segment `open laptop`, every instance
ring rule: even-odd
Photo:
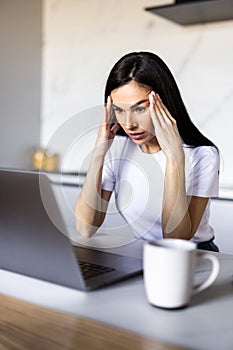
[[[124,279],[142,272],[142,263],[140,259],[94,250],[89,248],[72,246],[70,239],[64,234],[65,228],[62,219],[49,179],[45,174],[11,170],[0,170],[0,268],[72,288],[86,291],[98,288]],[[54,218],[51,222],[50,217]]]

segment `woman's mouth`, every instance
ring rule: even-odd
[[[145,134],[145,130],[144,132],[136,133],[130,133],[128,134],[131,139],[135,140],[139,140],[143,138]]]

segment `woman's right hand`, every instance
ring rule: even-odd
[[[107,104],[104,108],[104,113],[102,122],[100,126],[99,127],[98,135],[96,141],[95,147],[105,154],[107,152],[111,145],[116,134],[120,127],[118,123],[116,123],[112,125],[114,113],[113,115],[112,102],[110,95],[109,97],[108,95]]]

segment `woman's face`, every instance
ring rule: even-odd
[[[156,140],[154,134],[154,128],[152,120],[150,115],[149,104],[149,95],[151,91],[150,87],[143,86],[132,80],[128,83],[116,89],[111,92],[112,106],[115,113],[116,118],[118,122],[125,132],[134,142],[140,145],[144,145],[148,143],[152,142]]]

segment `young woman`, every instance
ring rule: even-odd
[[[214,235],[212,227],[208,224],[209,214],[210,198],[218,195],[219,159],[218,151],[214,144],[201,133],[192,122],[183,103],[180,93],[174,78],[167,66],[157,55],[149,52],[133,52],[124,56],[115,64],[110,73],[106,84],[104,121],[100,126],[95,146],[86,179],[77,201],[75,211],[77,228],[82,235],[86,237],[92,236],[104,221],[110,198],[114,191],[117,208],[134,233],[140,239],[152,240],[156,238],[177,238],[195,241],[198,248],[219,251],[213,241]]]

